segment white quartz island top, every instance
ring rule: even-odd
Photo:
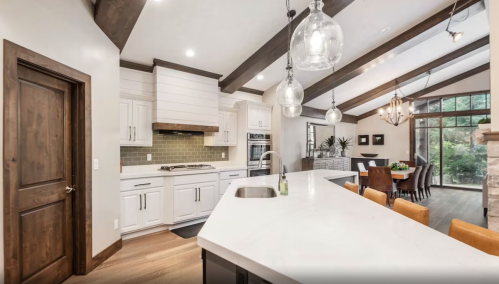
[[[279,176],[275,175],[234,180],[198,235],[198,244],[203,248],[273,283],[499,283],[499,258],[482,252],[345,189],[327,180],[345,176],[347,172],[322,170],[286,174],[289,184],[289,195],[274,198],[246,199],[234,197],[238,187],[264,185],[277,186]]]

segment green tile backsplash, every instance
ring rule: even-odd
[[[208,147],[204,146],[204,136],[192,136],[170,135],[159,134],[158,131],[153,131],[153,147],[120,147],[120,155],[123,166],[161,164],[200,162],[221,161],[229,161],[228,146],[222,146]],[[152,154],[152,161],[147,161],[147,154]],[[225,152],[225,158],[222,158],[222,152]]]

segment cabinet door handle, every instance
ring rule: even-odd
[[[226,142],[228,142],[228,131],[226,131]]]
[[[134,125],[134,141],[136,141],[136,128]]]
[[[199,197],[198,196],[198,201],[202,201],[201,200],[200,188],[198,188],[199,193],[198,195]]]
[[[140,206],[139,210],[142,210],[142,195],[139,194],[140,202]]]
[[[195,202],[197,202],[197,188],[195,188]]]
[[[132,136],[131,126],[129,126],[129,141],[131,141],[131,134]]]
[[[140,184],[136,184],[133,186],[140,186],[151,185],[151,183],[144,183]]]
[[[228,175],[231,177],[239,176],[239,174],[235,174],[233,175]]]
[[[146,209],[147,201],[147,196],[148,195],[144,194],[144,209]]]

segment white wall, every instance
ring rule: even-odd
[[[262,97],[261,95],[257,95],[244,92],[237,91],[232,94],[225,93],[221,92],[219,92],[219,107],[233,108],[235,103],[243,100],[257,102],[262,102]]]
[[[282,137],[282,148],[283,162],[289,172],[301,171],[301,159],[306,157],[307,145],[307,122],[310,122],[322,124],[326,124],[325,120],[304,117],[290,118],[283,117]],[[339,137],[352,138],[353,147],[347,151],[347,156],[351,156],[355,152],[356,138],[356,131],[357,125],[349,123],[337,123],[335,126],[335,137]]]
[[[450,85],[430,93],[422,97],[430,97],[450,94],[476,91],[489,90],[490,88],[490,70],[487,70],[480,73],[463,80]]]
[[[380,119],[378,113],[365,119],[358,121],[357,128],[357,135],[369,135],[369,146],[361,146],[357,145],[354,152],[354,156],[361,157],[360,153],[377,153],[379,158],[388,158],[391,162],[403,160],[409,160],[410,145],[409,132],[409,122],[396,126],[391,125]],[[380,146],[373,146],[372,134],[384,134],[384,145]],[[403,104],[403,109],[407,110],[408,106],[408,103]]]
[[[0,39],[6,39],[92,76],[91,77],[92,105],[92,157],[99,160],[99,171],[93,171],[92,183],[93,197],[92,227],[93,231],[93,255],[97,254],[120,238],[120,231],[113,229],[113,222],[120,217],[119,169],[119,51],[94,22],[93,13],[93,4],[88,0],[0,0]],[[3,246],[3,229],[1,233],[0,244],[0,270],[2,282],[4,269]],[[3,42],[0,46],[0,78],[3,78]],[[3,90],[3,80],[0,80],[0,90]],[[0,176],[3,181],[3,172],[0,170]],[[1,106],[0,112],[4,112]],[[0,202],[2,208],[4,202]]]

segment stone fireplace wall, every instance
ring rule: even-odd
[[[490,137],[487,143],[488,167],[488,228],[494,231],[499,232],[499,141],[491,141],[489,140],[493,134],[491,135],[485,135]]]

